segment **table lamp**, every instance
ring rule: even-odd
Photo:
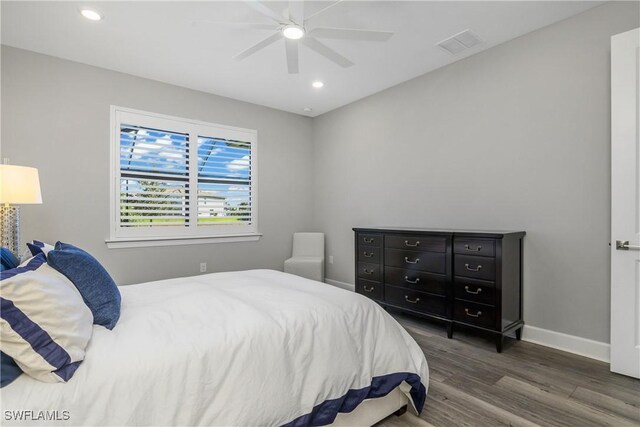
[[[36,168],[20,166],[0,164],[0,204],[3,204],[0,208],[0,245],[6,247],[19,257],[18,251],[20,246],[19,233],[19,207],[12,205],[29,204],[41,204],[42,202],[38,171]]]

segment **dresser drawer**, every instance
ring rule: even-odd
[[[441,274],[444,274],[446,270],[446,254],[433,252],[420,252],[407,250],[393,249],[385,249],[385,264],[392,267],[397,267],[412,270],[417,270]]]
[[[456,299],[454,311],[454,320],[493,329],[495,326],[495,312],[493,308],[485,305],[462,301]]]
[[[446,316],[446,298],[408,289],[385,285],[385,301],[392,305],[423,313],[441,316]]]
[[[485,282],[471,279],[457,278],[456,277],[454,287],[454,294],[456,299],[462,299],[474,302],[491,305],[495,305],[495,284],[492,282]]]
[[[446,295],[446,275],[440,275],[391,267],[385,267],[384,282],[388,284],[441,295]]]
[[[467,277],[493,281],[495,278],[495,261],[493,258],[462,255],[454,255],[454,272],[455,276]]]
[[[455,238],[453,245],[454,253],[459,254],[493,257],[495,256],[495,240],[484,240],[461,238]]]
[[[371,263],[379,263],[381,259],[381,248],[378,247],[360,246],[358,248],[358,261],[362,262]]]
[[[379,282],[372,281],[363,279],[357,279],[356,286],[356,292],[363,295],[376,300],[383,300],[383,285]]]
[[[422,236],[400,235],[388,235],[385,239],[385,248],[406,249],[421,251],[440,252],[444,253],[446,250],[447,237]]]
[[[381,247],[382,245],[382,234],[364,234],[358,233],[357,238],[357,242],[359,246],[362,245],[366,246]]]
[[[380,281],[381,275],[380,271],[381,269],[380,265],[376,264],[364,263],[358,263],[358,277],[370,280],[376,281]]]

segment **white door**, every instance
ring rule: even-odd
[[[639,130],[640,114],[639,110],[640,96],[640,29],[635,29],[612,37],[611,68],[612,104],[612,205],[611,210],[612,230],[611,271],[611,371],[640,378],[640,151]]]

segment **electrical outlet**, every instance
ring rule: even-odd
[[[207,271],[207,264],[203,262],[204,263],[200,263],[200,272],[203,273]]]
[[[328,263],[330,264],[334,264],[332,263],[334,262],[333,255],[329,255],[328,259]]]

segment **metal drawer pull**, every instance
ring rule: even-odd
[[[414,244],[410,244],[408,240],[405,240],[405,245],[409,247],[418,247],[420,245],[420,241],[416,241],[416,243]]]
[[[415,261],[411,261],[407,258],[409,257],[405,257],[405,262],[411,264],[415,264],[419,263],[419,258],[416,258]]]
[[[363,253],[365,257],[370,258],[374,256],[374,252],[367,253],[366,251]]]
[[[364,285],[363,288],[364,291],[369,293],[374,292],[372,291],[376,288],[373,286],[372,286],[369,288],[368,289],[366,285]]]
[[[469,251],[473,251],[478,252],[483,248],[481,247],[483,246],[479,245],[474,249],[473,249],[467,244],[464,245],[465,250]]]
[[[471,291],[470,291],[468,286],[464,286],[466,287],[464,288],[467,293],[476,295],[480,293],[481,293],[482,290],[483,289],[478,287],[476,291],[475,292]]]
[[[470,264],[465,264],[465,268],[469,271],[474,271],[476,272],[481,270],[482,269],[482,265],[478,265],[476,268],[472,268],[468,265]]]
[[[363,272],[365,273],[363,274],[372,275],[374,272],[374,270],[370,270],[366,268],[364,268]]]
[[[405,300],[410,303],[415,304],[417,304],[420,300],[421,299],[417,298],[414,300],[409,299],[409,298],[406,294],[405,296]]]
[[[482,313],[481,311],[477,311],[477,312],[478,313],[474,314],[469,313],[469,309],[467,308],[465,308],[465,312],[467,316],[478,318],[479,317],[483,314]]]
[[[375,238],[368,238],[364,237],[363,239],[364,243],[369,243],[367,244],[373,243],[374,239]]]
[[[415,284],[419,283],[420,279],[421,278],[416,278],[414,281],[410,280],[408,276],[405,276],[404,278],[405,282],[413,284]]]

